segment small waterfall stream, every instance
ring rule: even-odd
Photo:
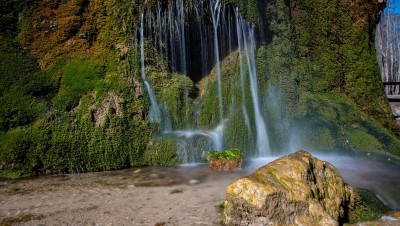
[[[194,113],[191,117],[186,110],[184,117],[187,123],[193,118],[192,126],[177,126],[161,127],[160,135],[175,136],[177,143],[177,152],[182,163],[199,162],[202,152],[209,150],[222,150],[235,147],[229,139],[236,139],[231,137],[225,137],[228,128],[234,132],[245,130],[247,143],[247,153],[252,156],[268,156],[270,147],[268,139],[267,128],[260,106],[260,102],[255,61],[256,47],[253,26],[242,18],[237,7],[230,5],[224,5],[218,0],[202,0],[186,2],[179,0],[166,5],[158,5],[157,9],[145,11],[146,17],[141,16],[140,38],[142,62],[142,78],[151,103],[149,114],[150,122],[161,124],[175,117],[169,116],[171,107],[166,105],[159,105],[156,97],[161,98],[163,94],[155,94],[151,86],[146,79],[145,70],[144,40],[149,40],[166,63],[170,73],[181,73],[197,82],[214,70],[216,94],[215,101],[217,107],[213,113],[217,123],[212,127],[200,124],[198,119],[204,114],[197,99],[193,100],[192,107],[185,102],[183,109],[192,108]],[[237,75],[238,79],[228,86],[223,77],[221,69],[224,59],[229,56],[238,61]],[[244,128],[239,125],[230,124],[238,108]],[[236,98],[232,87],[236,84],[239,91]],[[186,86],[182,94],[189,97],[189,91]],[[230,108],[224,108],[227,104]]]
[[[250,135],[251,137],[250,132],[251,132],[250,121],[247,110],[245,105],[244,78],[244,72],[242,54],[242,45],[243,39],[242,37],[243,35],[241,31],[240,24],[240,17],[238,8],[236,6],[235,10],[236,24],[237,35],[238,45],[238,54],[240,69],[240,77],[241,87],[242,109],[243,115],[249,136]]]
[[[219,51],[218,34],[218,25],[220,20],[221,6],[219,0],[210,0],[210,4],[211,10],[212,20],[214,35],[214,55],[217,73],[217,87],[218,91],[219,111],[219,115],[220,123],[223,119],[223,106],[222,101],[223,103],[222,96],[222,91],[220,61]]]
[[[149,96],[151,105],[150,107],[149,114],[149,118],[150,122],[160,123],[161,121],[161,112],[160,107],[156,98],[153,90],[146,78],[145,69],[144,45],[144,32],[143,19],[144,15],[142,13],[141,15],[140,40],[141,42],[140,46],[142,47],[140,48],[141,54],[141,74],[144,85],[145,84],[147,92]]]
[[[261,114],[259,98],[257,76],[255,64],[255,40],[253,28],[243,19],[238,19],[240,26],[239,26],[243,33],[244,40],[243,38],[244,47],[246,54],[248,68],[249,72],[251,93],[254,106],[254,114],[256,126],[256,146],[257,152],[259,156],[265,156],[270,153],[268,153],[269,147],[269,143],[267,137],[267,131],[265,126],[265,122]]]

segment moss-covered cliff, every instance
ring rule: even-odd
[[[159,126],[148,121],[149,100],[140,75],[140,53],[137,30],[140,25],[140,14],[145,9],[168,4],[173,1],[141,1],[35,0],[14,1],[5,0],[0,3],[0,59],[0,176],[9,178],[38,173],[53,173],[80,172],[115,169],[143,165],[169,165],[178,163],[175,140],[170,137],[160,139],[154,135],[160,130]],[[374,28],[383,5],[375,1],[363,1],[277,0],[273,1],[235,0],[230,2],[238,6],[244,17],[255,24],[258,38],[257,67],[263,113],[266,118],[273,148],[276,152],[296,141],[317,149],[340,149],[372,151],[399,155],[400,143],[394,134],[398,134],[398,127],[392,119],[380,82],[373,41]],[[199,123],[200,128],[211,128],[219,122],[214,116],[217,105],[216,98],[215,69],[195,87],[189,78],[177,73],[170,73],[167,68],[168,63],[150,42],[146,42],[146,72],[158,98],[167,105],[172,125],[183,128]],[[241,107],[239,68],[235,51],[222,64],[224,87],[225,111],[233,117],[228,123],[224,138],[228,148],[248,146],[251,141],[240,112],[230,109],[233,103]],[[198,95],[201,114],[197,123],[191,120],[196,114],[196,110],[187,106]],[[246,108],[251,111],[250,96],[245,95]],[[191,2],[184,2],[186,8]],[[294,136],[297,132],[304,136]]]

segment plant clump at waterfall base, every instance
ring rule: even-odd
[[[243,152],[239,149],[229,149],[231,150],[219,151],[210,151],[205,154],[205,158],[209,164],[211,170],[216,171],[228,171],[232,170],[239,169],[242,167],[243,159]]]

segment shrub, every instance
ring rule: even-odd
[[[211,151],[206,153],[205,157],[207,160],[212,171],[227,171],[236,169],[241,168],[243,160],[243,153],[241,150],[237,149],[230,149],[232,150],[218,151]]]
[[[231,150],[219,151],[210,151],[206,153],[205,157],[207,161],[209,161],[215,159],[220,159],[222,158],[230,160],[237,160],[243,158],[243,152],[239,149],[229,149]]]

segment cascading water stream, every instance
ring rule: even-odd
[[[144,31],[143,18],[144,16],[142,12],[141,17],[140,38],[141,59],[141,75],[144,83],[146,87],[147,92],[149,96],[151,105],[150,107],[149,114],[149,121],[152,122],[157,123],[161,123],[161,111],[158,103],[153,90],[152,88],[146,79],[145,70],[145,65],[144,44]]]
[[[250,80],[250,86],[252,98],[254,106],[254,112],[256,131],[256,147],[258,151],[258,156],[267,156],[269,149],[270,151],[266,127],[265,128],[265,123],[260,110],[258,95],[258,86],[256,70],[255,63],[255,39],[253,29],[247,22],[242,19],[239,19],[240,26],[243,33],[243,37],[244,47],[246,54]]]
[[[207,72],[208,65],[207,60],[207,56],[208,54],[207,49],[207,45],[206,41],[207,41],[204,37],[203,25],[203,21],[202,17],[203,17],[202,13],[204,9],[202,4],[195,4],[194,7],[196,17],[198,21],[197,23],[198,27],[197,26],[198,32],[198,33],[200,36],[200,45],[201,53],[200,51],[202,63],[201,72],[202,75],[205,75]]]
[[[214,31],[214,50],[215,56],[214,54],[215,59],[217,74],[217,87],[218,91],[219,109],[219,117],[221,123],[223,119],[223,110],[222,89],[221,74],[220,67],[220,63],[218,39],[218,25],[220,17],[221,7],[219,0],[210,0],[210,6],[211,10],[212,20]]]
[[[238,8],[236,6],[235,10],[236,24],[237,33],[238,47],[238,54],[240,70],[240,79],[241,89],[242,107],[242,111],[245,123],[247,128],[249,138],[251,135],[251,128],[250,121],[246,107],[245,102],[244,74],[243,62],[242,57],[242,44],[243,40],[242,35],[240,24],[240,17]]]
[[[186,52],[186,48],[185,29],[184,22],[185,18],[184,15],[184,9],[183,0],[178,0],[178,2],[176,5],[177,18],[176,18],[178,30],[179,45],[180,51],[180,65],[181,69],[180,70],[183,74],[187,74],[187,69]]]
[[[177,145],[177,152],[182,163],[191,163],[199,161],[204,151],[236,147],[240,144],[252,157],[269,155],[269,144],[265,122],[261,113],[256,69],[255,64],[255,39],[252,27],[240,15],[237,8],[232,7],[232,5],[223,5],[217,0],[201,0],[183,5],[183,0],[177,0],[176,2],[158,6],[154,12],[148,11],[144,21],[142,13],[140,31],[142,79],[150,98],[151,105],[149,114],[150,122],[159,123],[161,130],[156,139],[175,137]],[[209,73],[213,67],[216,74],[214,78],[211,92],[216,94],[214,103],[205,103],[201,96],[195,98],[191,104],[184,99],[180,99],[183,108],[168,111],[176,106],[168,106],[165,98],[168,81],[163,80],[173,78],[173,73],[159,81],[163,88],[158,95],[164,104],[160,106],[150,84],[146,81],[144,51],[144,41],[146,37],[151,43],[150,48],[158,52],[170,71],[179,73],[195,79],[195,83]],[[226,87],[222,87],[221,60],[230,55],[224,67],[237,61],[239,66],[238,79],[231,81]],[[208,124],[217,124],[213,129],[198,118],[211,113],[213,121]],[[181,93],[175,96],[187,98],[190,92],[186,86],[181,88]],[[210,104],[216,108],[208,112],[203,112],[204,104]],[[168,115],[180,110],[180,115],[171,115],[174,121],[172,124]],[[231,105],[224,113],[223,104]],[[239,119],[244,123],[240,124],[230,123]],[[231,93],[222,94],[222,88]],[[222,95],[227,96],[232,100],[225,100]],[[232,138],[243,140],[236,143]],[[240,131],[244,131],[248,135],[243,136]],[[232,74],[223,74],[229,76],[235,76]],[[246,99],[253,99],[247,103]],[[187,108],[191,109],[190,115]],[[232,135],[241,137],[233,138]]]

